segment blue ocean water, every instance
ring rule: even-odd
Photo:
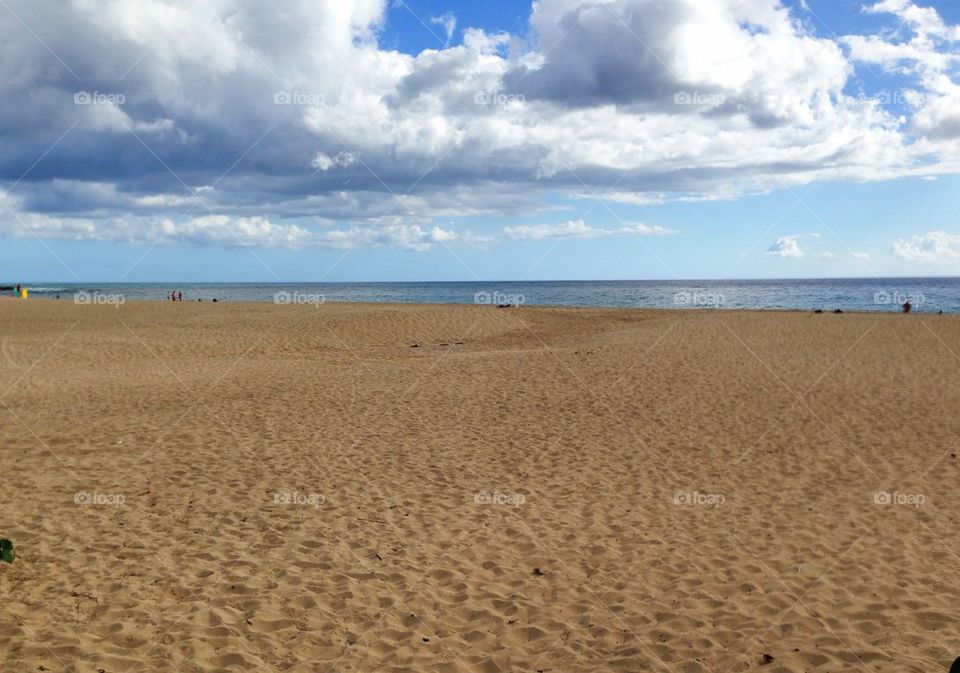
[[[960,313],[960,278],[872,278],[868,279],[848,279],[645,281],[521,281],[356,283],[279,283],[261,284],[243,283],[125,284],[55,283],[28,285],[31,297],[73,300],[75,293],[122,295],[126,300],[168,300],[172,289],[180,290],[187,301],[203,300],[295,303],[334,302],[374,302],[472,304],[516,304],[594,307],[767,309],[871,311],[899,311],[901,303],[910,300],[916,311]]]

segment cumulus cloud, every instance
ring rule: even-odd
[[[411,55],[382,47],[378,41],[393,5],[385,0],[287,1],[281,14],[265,3],[238,1],[120,2],[116,0],[6,0],[21,21],[0,22],[0,144],[0,182],[16,190],[16,214],[73,223],[63,236],[155,238],[161,222],[194,222],[189,239],[221,246],[231,240],[322,241],[310,233],[334,227],[364,244],[430,245],[438,218],[533,216],[561,198],[587,196],[631,204],[726,198],[818,181],[863,181],[960,171],[960,90],[955,82],[957,27],[946,24],[934,10],[901,0],[874,3],[869,11],[904,22],[903,32],[838,38],[813,35],[779,0],[543,0],[533,4],[528,38],[464,27],[462,44],[449,45],[458,26],[453,14],[433,17],[449,43]],[[913,83],[912,114],[903,118],[872,98],[848,93],[855,64],[864,62],[904,73]],[[652,232],[598,229],[580,237]],[[515,227],[511,237],[557,235]]]
[[[861,251],[855,251],[850,253],[852,258],[864,261],[868,261],[871,259],[871,255],[869,253]]]
[[[812,241],[817,241],[822,238],[822,234],[815,232],[810,233],[786,235],[778,237],[773,245],[768,248],[767,255],[776,256],[787,259],[800,259],[806,257],[807,251],[802,248],[800,242],[805,239]],[[816,258],[827,259],[837,258],[837,256],[833,251],[818,251],[813,253]],[[866,253],[855,253],[855,256],[861,254]]]
[[[905,240],[901,239],[894,242],[893,247],[894,253],[900,258],[910,262],[916,262],[928,264],[949,264],[956,265],[960,260],[960,235],[950,234],[943,231],[934,231]]]
[[[903,29],[888,34],[844,37],[843,41],[849,49],[854,60],[876,65],[913,83],[898,92],[886,92],[885,99],[901,102],[912,109],[911,130],[933,141],[953,140],[960,139],[960,86],[955,79],[956,69],[960,62],[960,26],[946,24],[935,8],[919,6],[910,0],[882,0],[866,7],[867,12],[873,14],[891,14],[898,18]]]
[[[829,105],[830,97],[839,93],[852,69],[839,48],[833,41],[815,39],[799,30],[788,10],[779,3],[762,0],[731,1],[721,0],[620,0],[613,2],[563,1],[535,3],[531,23],[541,50],[504,77],[504,86],[530,98],[552,100],[569,106],[590,107],[613,104],[669,113],[674,117],[696,116],[706,110],[720,113],[713,118],[740,117],[763,127],[816,121]]]
[[[800,235],[782,236],[777,238],[775,243],[768,249],[767,254],[773,256],[796,259],[803,258],[806,253],[800,248],[799,241]]]
[[[558,224],[548,224],[512,226],[504,227],[503,231],[506,238],[513,240],[538,240],[556,238],[592,238],[617,235],[663,236],[679,233],[677,231],[657,225],[648,225],[640,223],[630,224],[615,228],[599,228],[588,225],[582,220],[573,220]]]

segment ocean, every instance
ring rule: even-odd
[[[879,312],[899,311],[902,303],[909,300],[917,312],[960,313],[960,278],[915,278],[652,281],[521,281],[342,283],[194,283],[168,284],[144,283],[47,283],[27,284],[31,297],[78,301],[105,302],[104,297],[122,297],[126,300],[169,300],[170,290],[182,291],[184,301],[204,300],[291,303],[376,302],[462,304],[505,304],[598,307],[751,309],[872,311]]]

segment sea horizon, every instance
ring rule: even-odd
[[[187,282],[68,282],[24,283],[31,297],[69,299],[79,302],[112,303],[134,300],[169,301],[171,291],[181,292],[185,301],[236,301],[287,304],[322,304],[328,302],[377,302],[382,303],[516,305],[610,308],[689,308],[851,311],[885,312],[898,311],[908,300],[917,312],[960,313],[960,276],[905,276],[878,278],[841,278],[614,280],[359,281]]]

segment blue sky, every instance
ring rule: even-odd
[[[379,40],[380,45],[387,49],[395,49],[415,56],[425,49],[440,49],[446,46],[446,35],[442,25],[430,21],[451,12],[457,19],[458,28],[451,41],[454,45],[461,41],[463,27],[479,28],[491,33],[503,31],[515,35],[526,36],[531,3],[506,0],[487,0],[483,2],[437,2],[429,0],[407,0],[388,4],[387,20]]]
[[[534,12],[529,3],[350,0],[331,7],[292,1],[282,14],[253,3],[169,1],[164,12],[95,2],[52,16],[46,0],[11,2],[0,28],[0,50],[12,69],[0,73],[0,93],[15,104],[0,112],[0,281],[348,281],[514,279],[632,279],[957,275],[960,271],[960,5],[946,2],[875,1],[677,0],[544,0]]]

